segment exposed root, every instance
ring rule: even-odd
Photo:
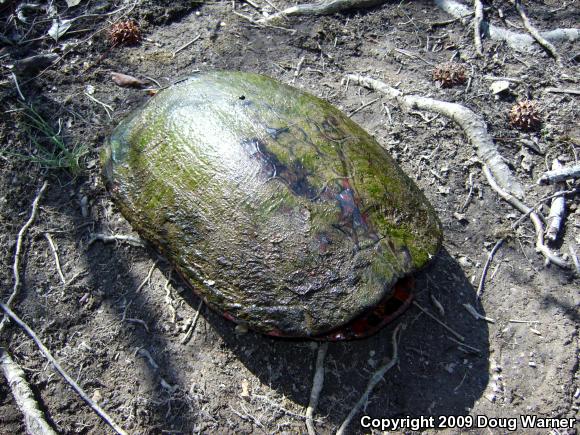
[[[462,127],[465,134],[477,151],[479,157],[491,170],[495,178],[512,194],[519,198],[523,197],[524,191],[520,183],[513,175],[501,156],[487,131],[486,124],[482,118],[469,109],[461,105],[413,95],[405,95],[400,91],[378,80],[351,74],[347,76],[349,80],[368,88],[382,92],[390,98],[395,100],[399,105],[408,110],[413,109],[418,109],[436,112],[450,118]]]
[[[315,374],[313,380],[313,384],[310,396],[309,404],[306,411],[306,424],[309,435],[315,435],[316,433],[314,426],[313,416],[318,404],[320,393],[323,387],[324,381],[324,361],[328,348],[328,341],[319,346],[316,363]]]
[[[14,283],[12,292],[6,303],[6,307],[10,307],[16,297],[17,297],[20,290],[21,283],[20,272],[20,261],[22,253],[22,246],[24,237],[29,228],[34,222],[38,213],[39,202],[48,185],[48,181],[45,181],[39,191],[32,204],[32,210],[29,218],[19,232],[17,238],[16,248],[14,256],[13,267],[12,266],[13,272]],[[0,323],[0,333],[2,332],[8,319],[5,315]]]
[[[38,435],[56,435],[56,433],[47,422],[44,417],[43,413],[40,409],[32,391],[25,377],[25,374],[18,364],[16,364],[4,348],[0,348],[0,365],[18,407],[24,415],[24,420],[27,434]]]
[[[541,35],[539,31],[532,25],[528,18],[522,5],[520,0],[515,0],[514,2],[516,9],[520,15],[525,28],[530,34],[558,63],[561,63],[561,59],[555,47]]]
[[[513,49],[519,51],[528,51],[533,46],[535,39],[527,33],[521,33],[508,30],[490,24],[488,27],[488,34],[491,39],[500,41],[504,41]],[[541,37],[550,42],[573,41],[580,39],[580,29],[570,28],[564,28],[539,33]],[[458,19],[462,19],[466,16],[469,16],[472,12],[470,8],[454,0],[434,0],[436,5],[441,9]]]
[[[371,393],[375,387],[383,378],[385,374],[397,364],[398,360],[398,334],[401,327],[399,323],[393,332],[392,337],[393,354],[389,362],[380,367],[373,375],[369,381],[365,390],[365,391],[359,400],[355,405],[341,425],[335,435],[343,435],[346,429],[352,420],[357,414],[362,407],[366,404]]]
[[[34,342],[45,357],[53,366],[56,370],[83,400],[96,412],[98,416],[114,430],[117,434],[126,435],[126,432],[119,426],[113,420],[101,407],[90,398],[87,394],[67,373],[60,365],[30,327],[15,314],[7,305],[0,303],[0,307],[8,317],[26,333]]]
[[[580,178],[580,164],[562,168],[554,170],[547,171],[538,179],[537,183],[541,185],[546,184],[551,184],[560,182],[565,181],[568,179],[573,179]]]
[[[296,5],[264,18],[257,20],[257,23],[265,24],[292,16],[317,15],[330,15],[345,10],[355,8],[366,8],[375,6],[383,3],[387,0],[324,0],[316,3],[312,3]]]

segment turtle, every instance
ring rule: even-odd
[[[333,105],[306,92],[258,73],[219,70],[198,73],[161,91],[125,117],[107,138],[101,157],[103,181],[117,207],[141,237],[167,258],[183,279],[207,305],[237,323],[269,336],[338,341],[370,336],[399,315],[410,305],[413,295],[413,274],[428,264],[441,247],[442,227],[436,212],[423,193],[376,140]]]

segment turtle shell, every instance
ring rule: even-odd
[[[162,253],[209,306],[259,332],[278,336],[307,337],[324,336],[394,297],[397,281],[424,266],[440,247],[442,232],[440,222],[426,197],[378,143],[359,126],[327,102],[265,76],[251,73],[219,71],[198,74],[159,93],[125,119],[113,132],[102,155],[105,182],[118,208],[140,235]]]

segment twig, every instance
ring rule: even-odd
[[[519,200],[501,188],[495,180],[488,167],[484,165],[484,172],[491,187],[505,200],[516,209],[525,214],[529,214],[530,219],[534,226],[536,234],[536,250],[544,255],[547,260],[563,268],[567,268],[569,267],[568,263],[561,258],[555,255],[544,243],[544,228],[541,220],[537,213]]]
[[[525,28],[530,34],[558,63],[561,63],[561,58],[558,53],[555,47],[541,35],[539,31],[532,25],[528,18],[522,5],[520,0],[514,0],[515,7],[518,12],[519,13]]]
[[[545,197],[536,202],[529,210],[514,222],[511,226],[512,229],[514,229],[526,218],[540,205],[549,200],[558,197],[576,193],[580,190],[576,189],[569,189],[571,190],[560,191],[553,194]]]
[[[380,99],[380,97],[375,99],[374,99],[362,105],[348,114],[348,117],[352,117],[355,114],[367,107],[373,104]]]
[[[112,120],[112,112],[114,112],[114,111],[113,107],[99,100],[88,93],[84,92],[85,95],[90,99],[100,105],[104,108],[110,120]]]
[[[306,411],[306,424],[309,435],[315,435],[316,433],[314,426],[313,417],[315,411],[317,407],[320,395],[324,382],[324,361],[328,348],[328,341],[319,346],[316,363],[316,367],[310,397],[309,404]]]
[[[46,421],[43,414],[25,377],[25,373],[17,363],[16,364],[6,350],[0,347],[0,365],[18,407],[24,415],[24,421],[27,433],[34,435],[56,435],[56,433]]]
[[[24,103],[26,100],[22,92],[21,91],[18,81],[18,80],[14,72],[11,72],[12,77],[15,84],[15,86],[19,96]]]
[[[476,298],[479,299],[480,298],[484,288],[486,276],[490,265],[492,261],[495,254],[504,241],[504,239],[502,238],[497,241],[495,245],[489,254],[486,262],[483,269],[478,288],[476,294]]]
[[[31,338],[45,357],[53,366],[56,370],[74,390],[97,414],[100,418],[112,428],[117,434],[126,435],[126,433],[121,427],[117,425],[109,415],[85,393],[83,389],[72,379],[60,365],[30,327],[13,312],[7,305],[0,303],[0,307],[4,312],[15,323]]]
[[[462,342],[456,340],[452,337],[448,336],[446,336],[448,340],[449,340],[457,344],[461,347],[463,347],[467,349],[469,349],[480,354],[483,352],[479,349],[475,347]]]
[[[305,60],[306,56],[302,56],[297,65],[293,76],[292,83],[296,83],[295,82],[299,75]]]
[[[129,318],[126,316],[128,308],[132,303],[134,301],[130,301],[127,305],[126,303],[123,313],[122,317],[121,322],[125,322],[136,323],[142,325],[145,329],[147,333],[151,333],[150,332],[149,328],[146,322],[141,319],[133,318]]]
[[[489,317],[483,315],[478,312],[471,304],[467,303],[463,304],[464,308],[477,320],[484,320],[490,323],[495,323],[495,320]],[[461,344],[464,345],[464,343]]]
[[[379,5],[385,2],[387,0],[322,0],[321,2],[315,3],[302,4],[290,7],[267,17],[257,20],[258,23],[264,24],[292,16],[317,15],[330,15],[345,10],[355,8],[366,8]]]
[[[58,273],[61,280],[64,285],[67,283],[62,271],[61,267],[58,253],[57,248],[50,234],[49,233],[45,233],[44,235],[48,242],[52,251],[54,257],[57,270]]]
[[[466,341],[465,340],[465,337],[458,333],[446,324],[440,320],[420,305],[417,301],[413,301],[413,305],[414,305],[418,308],[425,314],[445,328],[462,342]]]
[[[368,383],[364,393],[355,405],[337,431],[335,435],[342,435],[345,433],[346,429],[352,420],[368,400],[371,393],[375,387],[384,377],[384,375],[398,363],[398,334],[401,327],[399,323],[393,332],[392,337],[392,342],[393,352],[390,361],[382,366],[373,374]]]
[[[551,184],[567,180],[568,179],[573,179],[580,178],[580,164],[570,166],[555,170],[547,171],[538,179],[537,183],[540,185],[547,184]]]
[[[560,93],[576,95],[580,95],[580,89],[564,88],[559,88],[549,87],[551,88],[546,88],[545,87],[544,92],[555,93]]]
[[[282,30],[289,32],[293,34],[296,33],[296,30],[278,26],[273,25],[266,22],[262,22],[262,20],[257,21],[250,17],[244,14],[238,12],[234,10],[233,13],[238,16],[248,21],[254,25],[258,27],[267,27]]]
[[[90,235],[91,236],[87,246],[90,246],[97,241],[100,241],[104,243],[110,243],[119,241],[123,241],[135,246],[145,247],[145,243],[141,239],[131,236],[117,234],[107,235],[100,233],[95,233]]]
[[[463,130],[465,134],[477,151],[479,157],[486,165],[490,167],[494,175],[501,183],[507,189],[519,198],[524,196],[524,191],[519,181],[515,178],[499,153],[496,146],[487,131],[487,127],[483,118],[467,108],[459,104],[446,102],[430,98],[413,95],[405,95],[400,91],[378,80],[353,74],[348,74],[347,78],[360,85],[384,93],[389,98],[394,100],[401,106],[409,110],[414,109],[426,110],[442,114],[456,122]]]
[[[576,272],[579,276],[580,274],[580,262],[576,253],[575,249],[571,246],[570,245],[569,249],[572,259],[576,269]]]
[[[18,234],[12,269],[13,269],[13,275],[14,283],[12,292],[6,303],[6,307],[10,307],[16,297],[18,296],[21,285],[20,270],[20,261],[22,253],[22,246],[24,237],[29,228],[34,222],[38,213],[39,202],[48,185],[48,181],[45,181],[39,191],[32,204],[32,210],[29,218],[20,230]],[[5,315],[0,323],[0,334],[3,330],[5,325],[8,320]]]
[[[200,303],[199,304],[195,315],[188,328],[186,332],[186,334],[181,341],[181,344],[185,344],[189,341],[192,336],[192,335],[195,330],[196,325],[201,309],[203,303],[203,299],[200,299]]]
[[[187,48],[201,38],[201,33],[194,38],[194,39],[183,45],[174,51],[172,55],[172,58],[175,58],[178,53]]]
[[[483,51],[481,37],[481,28],[483,20],[483,5],[481,0],[474,0],[474,8],[475,12],[474,21],[474,40],[476,52],[479,56],[483,56]]]

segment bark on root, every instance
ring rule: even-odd
[[[487,131],[486,123],[481,117],[469,109],[461,105],[414,95],[405,95],[400,91],[380,81],[358,75],[347,75],[348,79],[362,86],[382,92],[392,99],[396,100],[399,105],[408,110],[413,109],[427,110],[439,113],[451,119],[460,125],[468,139],[476,149],[479,157],[484,164],[490,168],[495,179],[514,196],[521,199],[524,194],[523,188],[519,182],[513,175],[501,156]]]
[[[522,52],[528,52],[533,46],[536,41],[531,35],[512,31],[496,26],[489,24],[487,30],[487,34],[492,40],[505,41],[512,49]],[[580,29],[570,28],[563,28],[542,32],[538,32],[540,36],[549,42],[574,41],[580,39]],[[461,3],[451,0],[434,0],[436,5],[441,9],[454,17],[458,19],[463,19],[467,16],[470,16],[473,12],[470,8]]]
[[[0,365],[18,407],[24,416],[24,421],[27,433],[34,435],[56,435],[56,433],[44,418],[44,414],[40,409],[32,391],[26,379],[23,371],[17,363],[16,364],[5,349],[0,348]]]

